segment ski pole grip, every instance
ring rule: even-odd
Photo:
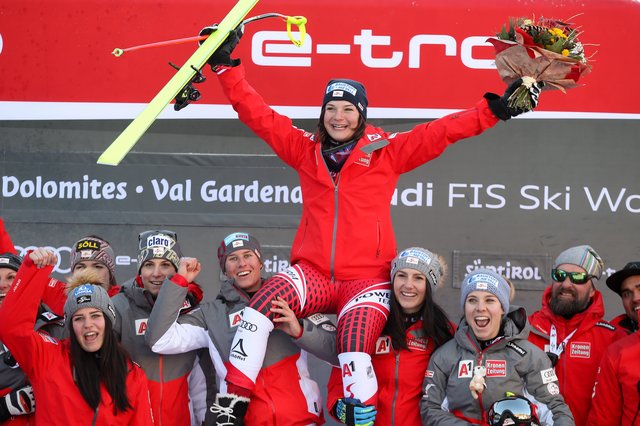
[[[299,47],[303,45],[305,40],[306,34],[306,29],[305,24],[307,23],[307,19],[302,16],[287,16],[286,20],[287,26],[287,34],[292,43]],[[291,31],[291,24],[298,26],[299,40],[295,39]]]

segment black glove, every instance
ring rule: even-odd
[[[29,414],[35,412],[35,402],[32,387],[29,385],[22,388],[15,390],[3,397],[0,397],[0,421],[4,421],[13,416]]]
[[[206,62],[213,68],[220,65],[230,66],[234,67],[240,64],[240,59],[231,59],[231,55],[243,34],[243,25],[240,25],[231,31],[228,36],[217,49],[209,58]],[[217,23],[202,29],[199,34],[200,36],[209,35],[216,31],[218,27]],[[203,40],[198,43],[202,44]]]
[[[487,99],[489,107],[495,116],[502,120],[507,120],[511,118],[534,109],[537,105],[539,100],[539,96],[543,86],[544,86],[544,82],[537,82],[531,85],[528,91],[531,104],[531,108],[525,108],[509,107],[509,98],[522,84],[522,79],[520,78],[512,82],[505,91],[502,97],[500,97],[493,93],[487,93],[483,96]]]

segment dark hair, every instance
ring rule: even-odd
[[[426,337],[432,339],[435,345],[434,350],[445,343],[453,337],[454,333],[453,327],[444,311],[433,299],[431,287],[427,281],[425,292],[425,298],[420,315],[422,319],[422,327]],[[407,324],[404,319],[405,316],[392,288],[390,300],[390,315],[385,326],[384,332],[390,336],[394,349],[408,349],[406,338]]]
[[[111,321],[109,317],[105,316],[104,340],[101,349],[94,353],[87,352],[80,346],[73,329],[72,320],[69,319],[71,357],[74,379],[84,399],[92,409],[96,410],[101,401],[100,388],[102,382],[114,402],[114,414],[133,408],[127,396],[126,389],[126,380],[129,368],[129,355],[116,338]]]
[[[318,123],[318,138],[320,143],[322,147],[330,146],[329,142],[331,139],[324,125],[324,120],[325,110],[323,107]],[[366,127],[366,120],[359,113],[359,119],[358,126],[354,134],[353,140],[357,141],[364,136],[365,131]]]

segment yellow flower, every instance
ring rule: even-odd
[[[569,56],[569,50],[567,49],[563,49],[561,53],[562,53],[562,55],[566,57],[567,56]]]
[[[555,27],[557,28],[552,28],[548,30],[548,32],[557,37],[563,38],[566,39],[567,37],[562,29]]]

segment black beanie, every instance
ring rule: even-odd
[[[17,272],[20,267],[22,262],[22,258],[12,253],[7,253],[0,254],[0,268],[8,268],[13,270]]]
[[[327,103],[332,100],[340,100],[347,101],[356,106],[365,121],[367,117],[367,110],[368,102],[365,88],[361,83],[354,80],[346,79],[332,79],[327,85],[322,105],[323,112]]]

